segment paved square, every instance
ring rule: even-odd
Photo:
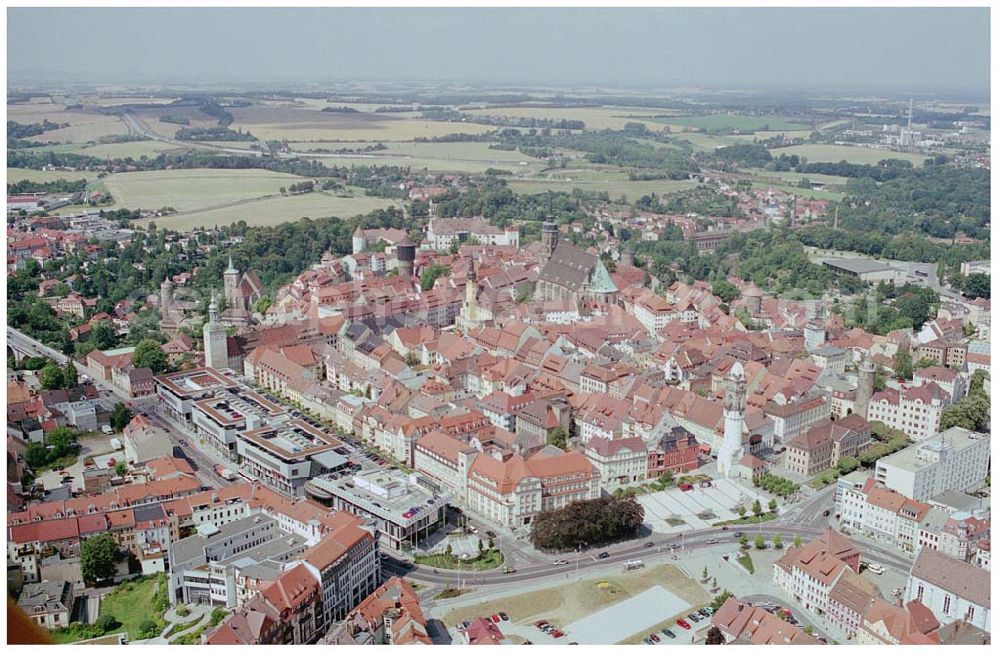
[[[588,645],[615,644],[651,627],[690,608],[691,604],[663,586],[656,585],[624,601],[596,612],[565,627],[566,639]]]
[[[645,495],[637,496],[645,511],[645,523],[657,532],[674,533],[709,527],[715,522],[736,519],[738,515],[738,509],[741,504],[750,512],[754,500],[758,499],[765,508],[770,498],[766,494],[757,492],[753,487],[736,480],[722,478],[713,480],[712,487],[702,488],[696,484],[692,490],[684,492],[676,488]],[[698,516],[704,513],[711,513],[712,517],[704,520]],[[672,524],[667,520],[672,518],[680,521]]]

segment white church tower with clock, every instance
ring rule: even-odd
[[[731,368],[726,384],[726,389],[723,406],[724,414],[724,436],[722,445],[718,453],[717,468],[721,476],[726,477],[730,476],[734,467],[738,464],[744,455],[742,439],[746,409],[746,381],[744,369],[741,363],[737,361]]]

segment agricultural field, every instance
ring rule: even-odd
[[[843,186],[850,180],[848,177],[820,174],[806,174],[794,172],[780,172],[757,169],[741,169],[740,172],[748,174],[760,179],[779,178],[785,184],[793,185],[801,181],[801,179],[806,178],[813,182],[820,182],[825,184]]]
[[[158,226],[184,232],[200,226],[207,227],[230,224],[242,220],[251,226],[265,226],[308,218],[314,219],[333,216],[345,218],[394,205],[393,199],[365,196],[362,191],[357,191],[348,196],[324,192],[317,192],[293,196],[273,196],[218,208],[212,208],[152,219],[138,220],[138,224],[144,227],[151,222],[156,222]]]
[[[533,173],[544,169],[546,162],[526,156],[515,151],[491,150],[488,143],[387,143],[387,149],[358,155],[326,156],[316,159],[326,165],[339,167],[388,165],[424,169],[435,172],[457,172],[480,173],[490,168],[506,170],[518,175]],[[366,143],[337,143],[336,148],[364,147]],[[316,148],[305,143],[298,143],[305,149]]]
[[[295,108],[274,108],[258,105],[253,107],[231,109],[235,119],[230,128],[248,131],[261,140],[288,140],[294,149],[304,149],[309,148],[298,143],[350,141],[408,141],[419,137],[428,138],[457,133],[481,133],[491,130],[489,126],[460,123],[451,123],[392,117],[393,114],[353,113],[325,113],[321,111]]]
[[[656,109],[640,109],[621,107],[539,107],[501,107],[469,110],[468,113],[497,116],[541,118],[556,120],[582,120],[588,130],[614,129],[621,130],[626,122],[641,122],[654,131],[662,128],[653,117],[657,115],[665,115],[671,111]]]
[[[190,106],[165,106],[161,108],[148,108],[138,109],[134,111],[137,117],[154,133],[161,137],[173,138],[178,130],[185,128],[196,127],[205,128],[217,126],[218,119],[201,112],[198,107]],[[188,119],[188,125],[159,121],[162,116],[173,116]]]
[[[766,139],[780,134],[788,138],[808,138],[811,132],[807,130],[794,130],[788,131],[766,132],[762,131],[744,135],[729,135],[698,133],[689,133],[679,132],[672,134],[672,138],[678,140],[688,140],[696,149],[707,150],[713,150],[719,147],[751,143],[756,139]]]
[[[119,207],[155,209],[169,206],[180,212],[184,212],[225,206],[235,202],[255,199],[264,196],[279,194],[279,188],[301,181],[300,177],[294,175],[253,169],[238,170],[216,169],[179,169],[173,170],[119,173],[107,176],[103,180]]]
[[[784,118],[776,115],[750,116],[730,114],[713,114],[697,116],[682,116],[657,118],[653,121],[683,127],[699,128],[708,130],[731,129],[762,131],[787,131],[808,129],[808,123]]]
[[[124,158],[131,157],[137,159],[143,156],[154,158],[161,153],[168,152],[176,153],[190,148],[179,145],[174,145],[158,141],[143,140],[130,142],[93,145],[74,150],[73,153],[101,158]]]
[[[33,102],[26,104],[13,104],[8,106],[7,119],[23,124],[39,123],[46,119],[52,122],[70,125],[64,128],[50,131],[26,139],[34,142],[83,143],[93,142],[103,136],[127,135],[128,131],[124,123],[117,117],[100,114],[95,111],[79,110],[66,110],[63,105],[47,102]]]
[[[82,178],[90,181],[97,177],[97,172],[83,171],[47,171],[19,168],[7,168],[7,183],[15,183],[23,180],[27,180],[37,182],[49,182],[59,180],[77,180]]]
[[[892,158],[910,161],[915,166],[920,166],[927,157],[923,155],[844,145],[814,144],[777,148],[771,154],[776,156],[782,154],[805,156],[808,162],[839,162],[845,160],[849,163],[862,164],[875,164],[880,160]]]
[[[550,191],[571,192],[575,189],[591,192],[608,192],[609,197],[613,200],[625,195],[629,201],[634,201],[640,197],[654,192],[660,196],[681,191],[696,186],[698,182],[686,180],[628,181],[627,175],[610,173],[601,178],[594,178],[593,174],[576,174],[570,173],[561,178],[557,176],[547,179],[508,179],[508,184],[513,191],[523,194],[538,194]]]
[[[757,182],[752,182],[753,188],[765,190],[773,189],[811,199],[822,199],[826,200],[839,201],[844,198],[845,194],[841,192],[836,192],[824,190],[819,190],[799,188],[792,185],[787,185]]]

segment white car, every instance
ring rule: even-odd
[[[872,573],[877,575],[881,575],[886,570],[883,566],[876,564],[872,564],[868,566],[868,571]]]
[[[555,565],[559,566],[568,564],[569,561],[568,561],[564,559],[559,559],[554,561],[553,560],[553,565]]]

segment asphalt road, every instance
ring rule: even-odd
[[[805,542],[822,534],[825,528],[774,521],[759,525],[730,526],[726,531],[716,528],[701,530],[681,535],[652,535],[643,540],[607,549],[608,558],[599,558],[600,551],[578,554],[572,553],[552,556],[550,561],[515,567],[516,572],[505,575],[501,569],[476,572],[434,569],[413,564],[398,558],[385,555],[383,565],[387,573],[402,576],[412,580],[433,585],[457,585],[461,582],[467,585],[510,585],[598,567],[612,568],[628,560],[665,559],[689,549],[702,549],[733,542],[737,533],[745,533],[751,540],[759,532],[769,543],[777,533],[790,545],[797,533]],[[876,559],[879,563],[908,572],[913,562],[904,556],[875,546],[860,537],[851,539],[863,551],[863,558]],[[564,559],[568,564],[554,565],[556,559]],[[676,550],[671,545],[683,545]],[[650,542],[654,544],[650,547],[645,546]]]

